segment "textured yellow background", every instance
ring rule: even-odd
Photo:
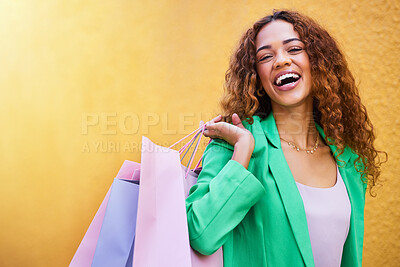
[[[360,86],[362,96],[377,132],[377,147],[389,152],[389,162],[384,166],[382,178],[387,180],[375,199],[368,196],[365,217],[364,266],[397,266],[400,259],[400,236],[399,127],[400,15],[399,0],[323,1],[314,0],[278,1],[124,1],[120,0],[98,1],[0,1],[0,118],[1,126],[0,149],[0,266],[67,266],[123,160],[139,160],[139,146],[142,134],[161,144],[169,144],[196,127],[200,118],[207,120],[218,111],[218,101],[229,56],[243,31],[255,21],[275,8],[295,8],[315,18],[336,37],[348,57],[351,68]]]

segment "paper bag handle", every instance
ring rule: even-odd
[[[190,170],[190,166],[192,165],[194,159],[194,155],[197,153],[198,147],[206,127],[207,123],[205,123],[198,128],[169,147],[170,149],[184,140],[189,137],[193,135],[193,137],[179,150],[179,154],[182,155],[182,154],[186,149],[186,151],[181,159],[182,160],[190,149],[190,148],[195,141],[196,145],[191,155],[187,166],[187,170],[185,175],[185,179],[186,178]],[[201,156],[195,167],[196,170],[200,164],[203,156]],[[200,134],[200,138],[196,142],[196,140]]]

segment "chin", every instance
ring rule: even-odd
[[[312,98],[311,96],[297,97],[292,97],[286,96],[288,97],[281,97],[275,100],[271,98],[271,101],[280,106],[288,108],[291,107],[297,107],[310,105],[312,109]]]

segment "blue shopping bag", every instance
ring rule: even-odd
[[[115,178],[111,188],[110,195],[103,222],[100,232],[96,248],[92,264],[93,267],[128,266],[132,266],[134,242],[136,227],[137,208],[139,188],[139,182],[137,181],[127,180]]]

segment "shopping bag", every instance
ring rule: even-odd
[[[89,227],[78,248],[69,266],[72,267],[88,267],[92,265],[93,259],[104,218],[112,187],[112,185],[106,195]],[[140,164],[138,163],[126,160],[123,164],[115,178],[118,179],[124,179],[130,181],[139,181],[139,172]]]
[[[185,198],[191,185],[196,182],[197,174],[189,171],[181,165],[180,156],[179,152],[171,149],[159,146],[153,143],[147,138],[143,136],[142,141],[141,170],[140,184],[136,228],[133,267],[156,267],[160,266],[171,267],[196,267],[205,266],[203,267],[223,266],[221,249],[211,256],[202,256],[190,248],[185,205]]]
[[[133,251],[135,232],[137,209],[137,204],[139,189],[138,181],[134,181],[115,178],[113,182],[107,207],[97,244],[92,264],[92,267],[127,266],[132,267]]]
[[[95,267],[106,266],[132,266],[135,245],[135,220],[139,186],[138,182],[140,178],[140,164],[126,160],[120,170],[91,224],[69,266],[91,266]],[[174,217],[172,224],[181,225],[170,232],[180,237],[181,242],[176,245],[177,258],[184,261],[182,265],[165,265],[164,260],[160,266],[223,267],[223,259],[222,248],[210,256],[203,256],[190,248],[188,238],[186,212],[184,208],[184,200],[187,196],[190,189],[197,181],[197,176],[201,169],[198,162],[194,171],[190,170],[193,157],[197,150],[200,139],[199,139],[186,167],[181,165],[179,157],[183,152],[188,151],[200,133],[198,129],[176,143],[176,144],[195,133],[197,133],[179,152],[152,144],[150,140],[145,138],[142,149],[142,165],[143,158],[147,158],[148,154],[159,153],[164,150],[169,151],[178,156],[178,162],[174,157],[175,164],[171,165],[177,174],[179,168],[181,172],[180,178],[172,176],[173,180],[172,186],[167,185],[164,192],[144,195],[169,200],[177,187],[183,189],[183,197],[173,198],[182,204],[179,209],[178,216]],[[157,164],[145,169],[151,171],[160,168],[161,172],[169,167],[169,160],[161,161]],[[163,216],[156,218],[158,224],[163,222]],[[147,150],[143,149],[147,144],[151,144]],[[149,238],[149,246],[154,245]],[[166,171],[170,174],[174,175],[174,172]],[[170,209],[176,210],[172,205]],[[138,266],[151,266],[142,264]],[[182,251],[182,243],[184,248]]]
[[[134,253],[133,267],[156,267],[160,266],[171,267],[176,267],[180,266],[184,267],[191,266],[190,246],[188,240],[188,230],[185,215],[185,199],[181,164],[178,151],[159,146],[153,143],[147,137],[142,137],[141,172],[140,187],[138,205],[138,212]]]

